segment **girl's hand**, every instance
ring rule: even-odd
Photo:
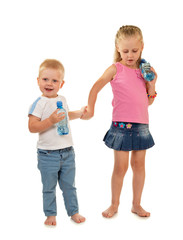
[[[87,106],[85,106],[81,108],[78,112],[79,113],[78,118],[80,118],[81,120],[82,116],[86,113],[86,110]]]
[[[150,95],[154,96],[156,92],[155,87],[155,86],[157,79],[157,74],[153,68],[151,66],[151,69],[154,73],[155,74],[155,78],[151,81],[146,83],[147,93]],[[155,98],[148,98],[148,104],[150,105],[154,102]]]
[[[66,117],[64,112],[60,112],[58,115],[58,111],[61,109],[58,109],[52,113],[49,118],[49,119],[53,125],[54,124],[57,123],[62,120]]]
[[[81,116],[87,111],[87,109],[86,111],[87,106],[83,106],[85,107],[82,107],[80,111],[81,111]]]
[[[149,88],[150,87],[154,87],[156,83],[157,79],[157,74],[154,69],[155,68],[151,67],[151,71],[153,71],[155,75],[155,77],[152,81],[148,82],[147,83],[147,87]]]
[[[90,110],[88,106],[86,108],[85,106],[85,111],[83,113],[81,117],[81,119],[86,120],[88,120],[94,116],[94,112]]]

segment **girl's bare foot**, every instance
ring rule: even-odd
[[[102,214],[104,217],[109,218],[113,217],[117,212],[118,211],[118,207],[117,207],[113,205],[111,205],[108,209],[103,212],[102,213]]]
[[[86,219],[84,219],[86,218],[82,216],[78,213],[77,213],[73,215],[72,214],[71,218],[74,222],[79,223],[85,222]]]
[[[56,217],[54,216],[48,216],[45,222],[44,223],[45,225],[50,226],[56,226]]]
[[[138,205],[134,206],[136,205],[133,206],[131,211],[133,212],[131,213],[134,213],[141,217],[149,217],[150,215],[150,213],[144,210],[140,205]]]

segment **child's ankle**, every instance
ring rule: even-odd
[[[119,203],[115,203],[113,201],[111,205],[115,208],[118,208],[119,207]]]

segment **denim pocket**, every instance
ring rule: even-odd
[[[46,155],[50,154],[51,151],[50,150],[38,149],[37,152],[39,155]]]

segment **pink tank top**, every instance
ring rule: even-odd
[[[113,107],[113,115],[112,120],[115,121],[127,122],[142,123],[147,124],[149,123],[148,108],[148,100],[145,81],[142,77],[139,69],[132,69],[117,62],[115,64],[117,71],[115,78],[110,82],[112,87],[113,95],[113,99],[112,103]]]

